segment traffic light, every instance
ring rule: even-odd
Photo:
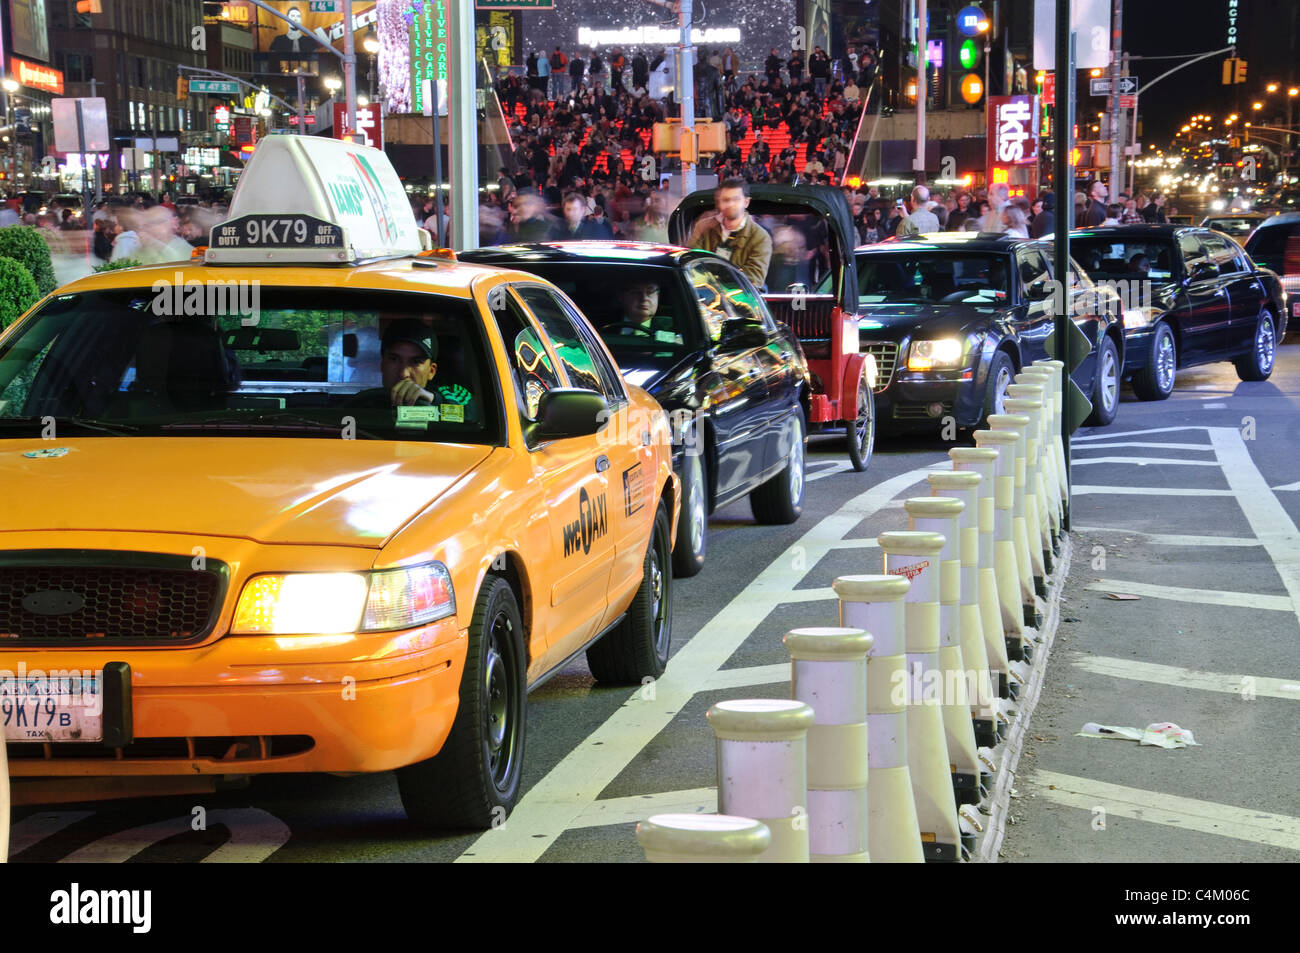
[[[1247,61],[1239,58],[1229,58],[1224,61],[1222,73],[1222,85],[1231,85],[1245,83],[1247,78]]]
[[[178,101],[183,101],[187,99],[189,86],[188,80],[183,76],[178,76],[176,86],[176,97]]]
[[[1234,82],[1237,84],[1245,83],[1247,78],[1247,61],[1243,59],[1237,59],[1234,77]]]

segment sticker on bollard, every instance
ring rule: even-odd
[[[652,816],[636,826],[636,837],[650,863],[740,863],[753,862],[770,847],[771,834],[767,826],[752,818],[712,814],[665,814]]]

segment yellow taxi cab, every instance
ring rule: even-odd
[[[190,262],[101,273],[57,289],[0,336],[0,711],[17,804],[186,790],[265,772],[397,772],[402,801],[411,819],[435,827],[485,827],[501,820],[519,797],[528,691],[583,651],[597,680],[637,684],[664,671],[671,637],[671,552],[680,503],[666,417],[647,392],[626,383],[598,335],[554,285],[528,274],[431,255],[394,170],[379,150],[320,137],[265,139],[247,165],[227,221],[213,228],[207,250]]]

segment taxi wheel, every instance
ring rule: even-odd
[[[656,678],[662,674],[667,664],[671,635],[672,554],[669,515],[662,502],[656,512],[652,535],[643,563],[643,578],[625,618],[621,624],[587,649],[586,656],[590,672],[600,682],[636,684],[647,678]]]
[[[685,578],[694,576],[700,572],[704,564],[707,545],[707,493],[700,454],[687,451],[681,473],[682,499],[676,542],[673,552],[673,570],[675,578]]]
[[[488,829],[503,821],[519,797],[526,722],[524,630],[516,596],[507,580],[488,575],[478,597],[472,619],[456,717],[443,749],[433,758],[397,770],[400,797],[409,819],[418,824],[439,829]]]
[[[785,469],[752,491],[750,495],[751,510],[758,522],[771,525],[793,524],[801,515],[805,481],[806,427],[801,412],[793,415],[794,431]]]

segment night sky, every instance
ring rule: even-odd
[[[1300,55],[1300,40],[1291,31],[1291,10],[1300,0],[1239,0],[1238,55],[1248,60],[1248,82],[1231,88],[1221,85],[1222,62],[1226,55],[1211,57],[1165,79],[1139,99],[1140,117],[1143,122],[1142,143],[1166,150],[1174,134],[1194,113],[1208,113],[1218,122],[1234,111],[1250,116],[1252,99],[1280,101],[1278,94],[1266,98],[1265,87],[1269,81],[1281,82],[1284,99],[1286,86],[1300,81],[1293,55]],[[1227,46],[1228,0],[1126,0],[1124,7],[1124,51],[1137,55],[1197,54]],[[1178,63],[1177,59],[1135,62],[1130,70],[1142,80],[1152,80]],[[1094,113],[1104,107],[1105,100],[1083,98],[1080,104]],[[1299,106],[1294,121],[1300,121]]]

